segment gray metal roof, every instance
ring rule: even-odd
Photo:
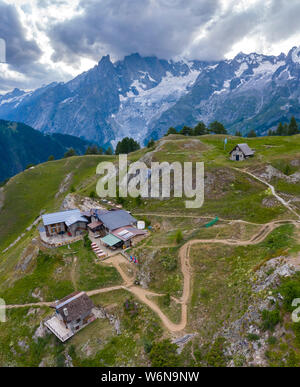
[[[76,214],[71,216],[65,221],[65,223],[68,227],[78,222],[83,222],[88,223],[88,220],[80,214]]]
[[[127,211],[123,210],[113,210],[102,214],[98,212],[98,218],[104,225],[107,228],[111,231],[121,227],[128,226],[136,222],[137,220],[128,213]]]
[[[48,225],[59,223],[66,223],[67,227],[79,221],[84,222],[88,222],[87,219],[82,216],[80,210],[76,209],[75,210],[71,210],[59,212],[48,214],[43,215],[42,218],[43,222],[45,226]]]
[[[254,155],[254,151],[247,145],[249,144],[244,143],[242,144],[238,144],[238,146],[245,156],[250,156]]]
[[[231,155],[233,151],[236,150],[237,147],[239,147],[239,148],[243,154],[247,157],[248,156],[252,156],[254,155],[254,151],[247,145],[249,144],[244,143],[243,144],[239,144],[236,146],[235,147],[230,153]]]

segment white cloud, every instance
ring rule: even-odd
[[[110,54],[114,60],[121,58],[125,55],[138,52],[142,55],[154,55],[167,59],[182,56],[192,59],[211,60],[234,57],[240,50],[246,53],[255,52],[277,55],[300,43],[300,25],[298,16],[300,12],[300,0],[294,0],[70,0],[0,0],[0,7],[10,19],[5,28],[1,18],[5,14],[0,12],[0,36],[8,40],[8,66],[1,68],[2,90],[16,86],[31,88],[53,81],[67,80],[93,66],[102,55]]]

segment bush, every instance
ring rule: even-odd
[[[178,230],[175,235],[175,239],[177,244],[180,244],[183,240],[183,235],[181,230]]]
[[[247,335],[247,339],[250,341],[257,341],[261,338],[256,334],[250,333]]]
[[[203,357],[201,350],[199,348],[195,350],[194,351],[194,355],[197,362],[200,363],[202,361]]]
[[[281,320],[280,311],[277,309],[275,309],[271,311],[265,309],[265,310],[262,311],[262,328],[264,331],[268,330],[273,331],[276,326]]]
[[[225,348],[226,346],[226,342],[225,338],[221,337],[220,337],[215,340],[215,341],[206,355],[205,358],[206,361],[208,366],[215,367],[225,367],[227,362],[227,359],[224,353]]]
[[[159,261],[162,265],[164,269],[168,271],[172,271],[176,269],[177,267],[177,258],[174,257],[169,255],[164,255],[166,256],[162,256]]]
[[[284,299],[283,303],[285,308],[288,312],[292,312],[294,309],[294,307],[292,307],[292,303],[294,299],[300,298],[300,273],[297,273],[294,279],[285,280],[279,289],[280,294],[282,295]]]
[[[143,203],[141,196],[140,195],[135,198],[134,199],[134,204],[136,207],[140,207]]]
[[[87,249],[91,250],[91,243],[92,243],[87,233],[84,237],[84,247],[88,248]]]
[[[289,367],[299,367],[299,363],[300,361],[299,357],[295,352],[295,351],[291,349],[288,354],[286,364]]]
[[[167,307],[169,307],[171,302],[171,298],[169,293],[168,293],[162,297],[163,301],[163,305]]]
[[[274,336],[270,336],[267,340],[268,344],[271,345],[275,345],[277,342],[277,338]]]
[[[296,337],[296,342],[299,347],[300,343],[300,323],[298,322],[299,323],[294,323],[292,327]]]
[[[148,142],[147,147],[148,148],[153,148],[155,145],[155,141],[152,139]]]
[[[165,135],[166,136],[173,134],[177,134],[177,132],[175,128],[174,127],[170,127]]]
[[[91,191],[89,195],[89,197],[93,199],[94,198],[96,198],[96,194],[95,191]]]
[[[143,343],[144,347],[145,354],[146,353],[150,353],[152,349],[153,346],[151,341],[149,339],[145,338]]]
[[[206,289],[202,288],[200,291],[200,297],[205,300],[208,300],[210,296],[209,291]]]
[[[133,299],[127,299],[124,303],[123,305],[125,313],[131,315],[129,316],[134,317],[138,315],[138,306],[134,301]]]
[[[76,151],[72,148],[71,148],[64,154],[64,158],[73,157],[73,156],[77,156],[77,155]]]
[[[171,343],[170,339],[166,339],[159,342],[153,344],[152,348],[149,355],[150,360],[153,367],[177,367],[179,364],[179,358],[177,354],[177,348],[176,344]]]

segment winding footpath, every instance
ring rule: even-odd
[[[275,187],[266,181],[250,172],[244,169],[241,170],[237,169],[238,171],[242,171],[243,173],[247,174],[257,180],[266,185],[270,188],[273,195],[279,202],[291,212],[299,219],[300,219],[300,215],[290,206],[288,202],[287,202],[276,192]]]
[[[163,296],[163,294],[158,294],[134,285],[134,279],[130,278],[120,265],[123,263],[128,265],[128,261],[120,254],[108,260],[103,263],[114,266],[121,276],[125,284],[122,285],[88,291],[86,293],[91,296],[118,290],[125,290],[131,293],[155,312],[159,316],[164,326],[172,333],[182,332],[186,328],[188,317],[188,308],[191,292],[192,270],[190,263],[190,250],[193,245],[200,244],[221,244],[235,246],[243,246],[259,244],[276,228],[284,224],[293,224],[298,228],[300,225],[299,221],[291,220],[283,220],[281,221],[275,221],[262,225],[261,229],[250,240],[241,241],[230,239],[199,239],[191,240],[184,244],[179,250],[179,254],[181,265],[181,269],[183,276],[183,290],[182,297],[177,301],[181,306],[181,321],[177,324],[173,323],[162,311],[156,303],[148,298],[155,296]],[[23,308],[28,307],[51,306],[54,302],[40,302],[20,305],[7,305],[6,309]]]
[[[277,194],[275,189],[272,185],[248,171],[238,169],[239,172],[245,173],[257,180],[268,186],[276,199],[292,213],[298,220],[291,219],[275,221],[262,225],[259,231],[250,240],[218,239],[199,239],[191,240],[186,243],[180,248],[179,253],[182,275],[183,273],[183,292],[180,300],[174,299],[177,303],[181,304],[181,321],[177,324],[173,323],[162,311],[156,303],[148,298],[162,296],[165,294],[158,294],[134,285],[134,278],[129,277],[120,265],[124,264],[128,264],[128,261],[123,255],[119,254],[112,257],[102,263],[112,265],[120,274],[124,283],[122,285],[87,291],[86,293],[91,296],[123,289],[131,293],[155,312],[159,316],[164,326],[172,333],[182,332],[186,328],[188,317],[188,306],[191,293],[192,269],[190,262],[190,250],[193,245],[198,244],[221,244],[233,246],[245,246],[258,244],[265,240],[272,231],[283,224],[292,224],[300,228],[300,216],[282,197]],[[50,307],[54,302],[41,302],[19,305],[12,305],[0,306],[0,309],[4,307],[8,309],[45,306]],[[178,217],[210,219],[210,216],[202,217],[192,215],[160,214],[150,213],[152,214],[138,214],[143,215],[166,217]],[[257,223],[253,223],[241,220],[223,220],[231,224],[236,223],[241,223],[257,225]],[[76,265],[76,259],[73,264]]]

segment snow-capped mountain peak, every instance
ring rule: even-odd
[[[170,126],[194,125],[201,120],[207,124],[215,119],[223,122],[230,131],[239,130],[245,134],[250,129],[255,129],[260,133],[264,133],[282,120],[287,120],[291,112],[300,118],[300,92],[298,86],[300,78],[300,48],[294,47],[288,55],[270,56],[255,53],[247,54],[241,53],[231,60],[216,62],[189,61],[185,59],[169,60],[162,60],[155,57],[141,57],[138,53],[127,56],[122,60],[113,63],[108,55],[103,57],[95,67],[66,83],[54,83],[31,92],[17,90],[0,97],[0,118],[21,121],[39,130],[46,132],[57,132],[79,136],[95,141],[102,145],[110,143],[114,145],[125,136],[133,137],[142,143],[151,137],[157,138],[163,135]]]

